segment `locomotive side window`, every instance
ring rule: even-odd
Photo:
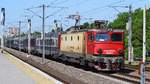
[[[79,42],[79,35],[77,38]]]
[[[96,34],[96,41],[108,41],[109,39],[109,34]]]
[[[73,39],[71,35],[71,37],[71,42]]]
[[[65,37],[65,41],[67,41],[67,37]]]
[[[122,41],[122,34],[118,34],[114,33],[111,35],[111,40],[114,41]]]

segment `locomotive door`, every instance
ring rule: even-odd
[[[87,34],[87,54],[93,55],[94,46],[93,48],[93,46],[94,36],[92,32],[88,33]]]

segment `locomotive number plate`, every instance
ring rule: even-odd
[[[104,53],[107,54],[114,54],[115,52],[115,50],[104,50]]]

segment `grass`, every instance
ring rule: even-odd
[[[146,67],[150,68],[150,64],[147,64]]]
[[[126,60],[125,63],[126,64],[130,63]]]
[[[135,66],[139,65],[139,61],[135,61],[131,63],[131,65]],[[146,67],[150,68],[150,64],[147,64]],[[129,64],[129,63],[126,59],[125,64]],[[150,62],[150,56],[147,61]]]
[[[150,57],[149,55],[146,59],[149,63],[150,61]]]
[[[135,61],[130,64],[132,65],[139,65],[139,61]],[[125,64],[129,64],[129,63],[126,59]]]

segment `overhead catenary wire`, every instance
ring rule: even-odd
[[[29,9],[24,9],[32,13],[40,18],[43,18],[35,12]]]
[[[46,19],[52,16],[54,16],[61,11],[62,11],[62,9],[58,9],[60,10],[55,11],[49,15],[45,17]]]
[[[79,6],[79,5],[87,3],[87,2],[91,0],[83,0],[79,2],[71,5],[69,7]]]
[[[49,4],[52,5],[58,1],[59,0],[54,0]]]
[[[60,4],[58,5],[63,4],[69,1],[70,0],[65,0],[61,1],[54,4]]]
[[[83,12],[81,13],[88,13],[99,9],[103,9],[115,4],[121,3],[122,1],[126,1],[124,0],[119,0],[121,1],[116,1],[112,3],[102,6],[101,6],[94,8],[91,9]]]
[[[125,2],[127,0],[118,0],[120,1],[116,1],[105,5],[99,7],[93,8],[89,10],[81,12],[81,14],[88,15],[89,15],[89,13],[92,13],[93,16],[93,14],[97,14],[98,13],[93,13],[95,11],[102,9],[106,10],[106,8],[110,8],[110,6],[111,6]],[[109,18],[114,19],[117,14],[113,14],[113,16],[109,17],[108,15],[107,18],[108,16],[107,20],[109,20],[111,19]],[[115,8],[114,8],[117,12],[121,12]],[[112,15],[112,14],[111,13],[111,15]],[[106,17],[105,18],[106,20]],[[90,15],[91,15],[91,14],[90,14]]]

